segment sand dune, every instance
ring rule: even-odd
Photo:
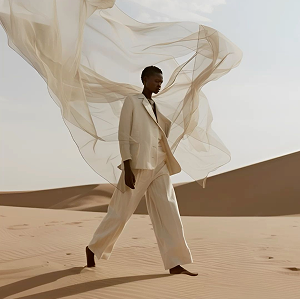
[[[86,268],[85,248],[95,230],[105,215],[114,188],[111,184],[79,186],[58,189],[24,192],[1,192],[0,199],[0,298],[52,299],[56,298],[101,299],[171,299],[175,298],[188,299],[212,298],[233,299],[280,299],[284,298],[295,299],[300,298],[300,253],[300,217],[285,217],[300,214],[298,174],[300,163],[300,153],[295,153],[218,175],[209,178],[206,189],[202,189],[197,183],[188,183],[176,184],[175,188],[182,217],[187,242],[191,250],[194,262],[185,266],[188,270],[198,272],[199,276],[170,275],[164,269],[151,222],[143,199],[125,227],[116,244],[109,260],[96,260],[97,268]],[[281,216],[279,217],[256,217],[258,216]]]
[[[58,209],[84,210],[89,209],[94,209],[98,212],[98,207],[106,206],[106,210],[115,186],[108,184],[94,185],[78,186],[44,190],[21,192],[0,192],[0,205],[8,206],[31,207],[37,208]]]
[[[298,152],[217,175],[209,178],[205,189],[201,188],[196,182],[188,183],[174,184],[181,216],[266,216],[295,215],[300,214],[300,202],[299,198],[300,190],[299,178],[300,160],[300,153]],[[106,212],[114,187],[108,183],[99,185],[91,185],[27,192],[0,192],[0,205],[11,206],[77,210],[99,212]],[[144,197],[136,209],[135,214],[148,214]]]

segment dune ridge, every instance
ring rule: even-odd
[[[296,215],[300,214],[300,203],[299,199],[300,187],[298,180],[298,169],[300,169],[300,152],[297,152],[269,160],[210,177],[208,178],[206,189],[201,188],[196,182],[174,184],[181,216],[269,216]],[[106,212],[114,189],[114,185],[108,184],[77,186],[45,190],[21,192],[0,192],[0,205],[8,206],[31,207],[54,209],[65,209],[98,212]],[[144,196],[134,214],[148,214]]]

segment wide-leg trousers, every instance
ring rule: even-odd
[[[145,195],[147,208],[153,227],[160,253],[166,270],[179,265],[193,263],[192,255],[185,239],[183,226],[181,220],[176,197],[165,160],[166,155],[161,146],[158,146],[158,163],[156,168],[152,170],[144,169],[132,169],[136,179],[135,189],[128,188],[126,192],[122,193],[117,187],[112,196],[107,213],[96,230],[88,246],[98,259],[103,259],[108,260],[119,236],[138,205],[143,195]]]

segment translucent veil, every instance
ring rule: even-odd
[[[209,173],[230,161],[230,152],[211,128],[212,116],[208,101],[201,89],[208,82],[219,78],[238,65],[242,58],[242,51],[223,35],[215,29],[192,22],[177,22],[141,23],[131,18],[114,5],[115,0],[0,0],[0,22],[7,34],[9,46],[35,68],[47,84],[50,95],[60,108],[63,119],[86,162],[101,176],[116,187],[122,171],[117,166],[122,162],[119,149],[118,128],[121,109],[126,96],[142,92],[141,73],[147,65],[155,65],[162,69],[165,84],[154,100],[160,110],[172,123],[168,139],[171,150],[184,172],[204,187],[206,179]]]

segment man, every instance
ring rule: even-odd
[[[121,111],[118,136],[122,163],[118,166],[122,171],[117,187],[113,194],[105,217],[95,232],[93,237],[86,249],[87,267],[95,267],[94,254],[99,258],[108,260],[115,244],[119,236],[144,194],[145,194],[147,207],[164,265],[165,269],[169,269],[170,274],[185,274],[193,276],[199,275],[182,268],[180,264],[194,263],[188,246],[185,240],[183,228],[178,208],[175,192],[170,179],[170,175],[180,172],[181,168],[171,151],[167,141],[171,123],[158,109],[152,98],[152,93],[158,94],[163,80],[162,70],[154,66],[144,68],[141,77],[144,86],[143,93],[126,97]]]

